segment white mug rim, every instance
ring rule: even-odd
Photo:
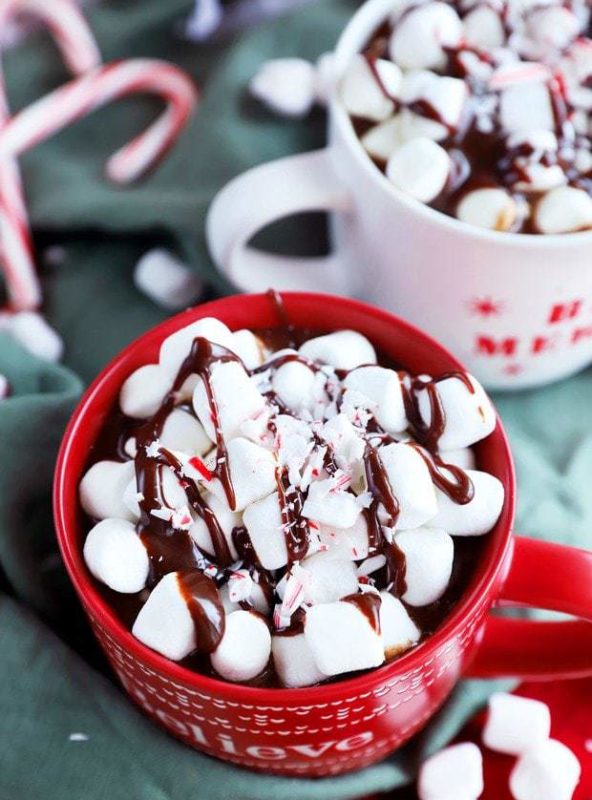
[[[592,230],[558,234],[538,234],[496,231],[472,225],[445,214],[407,195],[396,187],[375,165],[364,149],[355,131],[348,114],[339,99],[337,90],[338,79],[331,88],[328,106],[332,121],[339,129],[353,156],[377,186],[406,208],[409,212],[424,218],[427,223],[448,229],[451,233],[466,236],[476,240],[488,242],[495,246],[536,248],[543,254],[546,249],[562,249],[583,246],[592,244]],[[393,0],[367,0],[350,19],[340,35],[333,53],[337,63],[337,76],[354,53],[360,50],[359,29],[364,28],[366,37],[381,22],[385,20],[394,5]]]

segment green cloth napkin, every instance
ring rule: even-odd
[[[206,758],[171,739],[139,715],[114,684],[86,625],[59,558],[51,519],[50,492],[55,454],[68,417],[84,384],[123,346],[166,315],[135,289],[130,276],[139,254],[159,242],[175,247],[207,280],[212,294],[229,290],[214,271],[204,246],[203,215],[214,193],[232,176],[254,164],[322,144],[325,120],[319,111],[303,122],[273,118],[244,97],[244,84],[263,60],[275,56],[296,55],[313,58],[331,47],[354,6],[346,0],[322,0],[288,17],[245,33],[239,41],[192,45],[176,35],[191,4],[185,0],[122,0],[95,8],[90,17],[105,59],[134,56],[163,57],[179,62],[204,88],[200,111],[170,157],[148,180],[131,188],[116,189],[101,178],[106,155],[136,133],[158,110],[155,101],[132,98],[101,110],[21,159],[40,253],[48,244],[63,247],[63,260],[41,259],[47,316],[67,342],[64,366],[45,365],[0,333],[0,371],[10,379],[14,395],[0,403],[0,588],[0,774],[0,798],[35,800],[186,800],[189,796],[211,800],[289,800],[351,798],[407,784],[421,758],[450,739],[497,684],[465,680],[447,705],[422,735],[395,756],[358,774],[316,781],[256,775]],[[592,498],[587,485],[592,466],[592,436],[586,430],[592,403],[591,371],[549,389],[496,398],[515,450],[520,488],[518,527],[521,532],[586,546],[592,525]],[[51,45],[41,35],[6,58],[12,108],[19,108],[66,79]],[[274,227],[265,241],[281,251],[318,252],[324,239],[317,219]]]

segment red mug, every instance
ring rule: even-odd
[[[191,309],[168,320],[132,343],[108,365],[87,390],[67,427],[58,458],[54,488],[55,525],[66,566],[95,633],[126,692],[143,711],[173,735],[202,752],[248,768],[285,775],[313,777],[339,774],[369,765],[400,747],[432,717],[462,676],[512,676],[531,679],[576,677],[592,673],[592,625],[584,620],[592,620],[592,553],[512,535],[515,500],[515,479],[511,454],[501,422],[488,439],[477,446],[478,465],[497,476],[505,486],[505,503],[499,521],[486,540],[484,552],[458,605],[435,633],[401,658],[358,677],[301,689],[258,688],[228,683],[190,671],[142,645],[119,621],[93,585],[81,553],[82,528],[77,489],[92,446],[117,399],[122,382],[137,366],[156,361],[162,339],[197,319],[214,315],[232,328],[279,326],[278,312],[265,294],[232,296]],[[327,331],[350,327],[366,335],[380,350],[413,372],[437,374],[462,367],[452,355],[422,332],[389,313],[353,300],[311,293],[285,293],[283,297],[288,316],[295,326]],[[492,607],[501,603],[550,609],[584,618],[560,622],[544,622],[491,616]]]

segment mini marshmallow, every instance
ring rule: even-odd
[[[510,133],[527,130],[538,129],[553,131],[555,126],[553,110],[548,87],[545,83],[536,81],[526,81],[508,87],[501,92],[500,101],[500,121],[503,128]]]
[[[349,373],[343,382],[344,388],[355,390],[368,397],[376,406],[373,413],[375,418],[381,427],[389,433],[398,433],[403,431],[408,427],[400,378],[396,371],[378,366],[359,367]]]
[[[171,450],[177,450],[192,455],[203,455],[211,450],[212,444],[199,421],[190,413],[180,408],[175,408],[167,417],[161,432],[160,441],[161,446]]]
[[[444,123],[451,128],[455,128],[459,125],[467,95],[467,88],[464,80],[446,76],[437,76],[433,75],[431,80],[425,82],[418,98],[427,102],[438,114]]]
[[[267,61],[261,65],[256,73],[249,82],[249,90],[252,95],[273,111],[281,115],[292,117],[304,117],[309,113],[316,99],[316,71],[314,65],[304,59],[296,58],[280,58]]]
[[[381,161],[387,161],[392,154],[397,149],[403,144],[405,140],[402,135],[401,124],[401,115],[399,114],[373,127],[364,134],[361,139],[361,143],[370,156]]]
[[[133,524],[123,519],[104,519],[92,528],[85,541],[83,552],[85,561],[92,575],[113,590],[122,593],[135,593],[141,591],[145,586],[149,571],[149,560],[147,552]]]
[[[138,419],[147,419],[155,414],[173,385],[170,377],[159,365],[149,364],[139,368],[129,375],[123,384],[119,396],[119,404],[122,412],[127,416]]]
[[[404,69],[442,69],[446,62],[445,47],[455,47],[460,43],[463,33],[462,22],[452,7],[443,2],[436,1],[423,4],[409,10],[395,27],[389,45],[390,55],[394,62]]]
[[[378,59],[373,63],[380,80],[380,84],[365,57],[361,55],[355,55],[345,73],[340,86],[340,97],[343,104],[349,114],[378,122],[385,121],[393,112],[395,107],[392,98],[398,95],[402,77],[401,72],[397,65],[384,59]],[[383,86],[386,91],[389,96],[383,91]]]
[[[466,473],[473,483],[474,495],[471,501],[465,504],[454,503],[442,490],[436,489],[438,505],[438,512],[429,523],[447,530],[452,536],[465,536],[482,535],[489,532],[496,523],[500,515],[504,501],[504,489],[502,483],[494,476],[478,470],[467,470]]]
[[[483,767],[483,761],[481,752],[476,744],[467,742],[446,747],[429,758],[421,765],[418,781],[418,793],[420,800],[477,800],[484,790]]]
[[[342,528],[349,528],[354,525],[361,511],[361,507],[356,501],[356,497],[351,493],[338,487],[338,482],[332,477],[327,479],[313,482],[309,487],[308,494],[302,509],[302,516],[322,524]]]
[[[580,24],[575,14],[570,10],[559,5],[551,5],[545,8],[535,8],[526,15],[524,36],[526,41],[523,54],[532,59],[540,58],[545,60],[566,49],[569,45],[580,33]]]
[[[228,456],[231,482],[234,490],[235,500],[234,511],[242,511],[249,505],[265,497],[276,489],[276,463],[272,454],[267,450],[242,437],[238,437],[228,442],[226,447]],[[220,497],[225,497],[224,488],[219,480],[214,480],[209,487],[212,492]]]
[[[272,637],[272,651],[275,669],[282,684],[287,687],[296,687],[309,686],[320,682],[327,677],[317,667],[304,634],[295,635],[276,635]]]
[[[524,163],[520,164],[523,179],[513,184],[513,189],[517,191],[521,191],[526,193],[533,192],[537,193],[544,192],[563,185],[567,182],[567,178],[561,166],[557,164],[547,166],[543,164],[534,162],[536,163]]]
[[[451,464],[465,470],[473,470],[476,465],[476,460],[474,452],[471,448],[466,447],[453,450],[440,451],[439,456],[444,464]]]
[[[456,215],[459,220],[475,226],[498,231],[507,231],[512,229],[518,217],[518,206],[508,192],[500,188],[484,188],[471,191],[462,198],[456,209]]]
[[[334,556],[357,561],[367,558],[369,554],[368,525],[365,515],[360,514],[352,527],[345,529],[321,524],[319,531],[319,537],[322,544],[328,547]]]
[[[277,369],[272,378],[272,387],[282,404],[295,413],[299,413],[305,410],[312,411],[315,401],[314,389],[315,385],[315,373],[306,365],[297,361],[288,361]]]
[[[176,571],[164,576],[154,588],[139,613],[132,628],[132,634],[142,643],[173,661],[179,661],[196,649],[196,636],[194,622],[180,588]]]
[[[135,477],[135,470],[133,461],[120,462],[105,460],[96,463],[86,472],[80,483],[79,490],[80,500],[83,510],[91,517],[98,520],[109,518],[119,518],[130,521],[134,521],[135,517],[124,502],[123,496],[128,485]]]
[[[510,776],[510,790],[515,800],[571,800],[581,775],[581,766],[575,754],[558,740],[548,739],[530,749],[520,757]]]
[[[380,459],[386,471],[392,491],[400,506],[400,512],[397,521],[397,530],[402,530],[418,528],[433,518],[438,509],[436,499],[436,495],[428,467],[419,452],[411,445],[404,443],[391,443],[379,449]]]
[[[226,541],[232,558],[236,560],[238,556],[232,538],[233,529],[241,525],[241,515],[231,510],[226,501],[207,491],[204,496],[204,500],[211,510],[216,518]],[[214,555],[215,551],[208,526],[200,516],[195,513],[193,523],[190,529],[190,535],[201,550],[210,555]]]
[[[312,605],[330,603],[350,594],[357,593],[358,583],[354,562],[350,560],[337,557],[331,550],[316,553],[306,558],[300,562],[300,566],[306,573],[306,579],[304,583],[304,602]]]
[[[266,405],[265,400],[249,377],[241,363],[233,361],[218,362],[213,365],[210,372],[210,387],[217,407],[218,423],[225,440],[229,440],[241,433],[241,424],[249,420],[259,420],[264,427],[266,419]],[[207,435],[213,442],[217,438],[209,399],[203,379],[198,379],[193,396],[193,405],[195,412]]]
[[[379,613],[381,633],[386,659],[390,659],[400,654],[418,642],[422,634],[410,617],[402,602],[388,592],[384,591],[380,593],[381,599],[381,604]]]
[[[583,190],[568,186],[557,188],[549,192],[540,199],[535,208],[535,223],[540,232],[546,234],[556,234],[589,229],[592,225],[592,198]]]
[[[349,330],[341,330],[336,332],[307,340],[299,349],[300,354],[313,361],[317,361],[328,364],[337,369],[352,370],[359,366],[376,363],[376,353],[372,345],[365,336],[355,331]]]
[[[243,522],[248,532],[259,561],[264,569],[272,570],[284,567],[288,562],[289,558],[286,543],[286,535],[284,531],[278,492],[277,491],[264,498],[246,507],[243,516]]]
[[[0,399],[6,399],[10,394],[11,389],[10,384],[7,378],[2,374],[0,374]]]
[[[394,152],[389,159],[386,168],[386,174],[389,179],[397,188],[418,200],[428,203],[435,199],[445,186],[450,170],[450,159],[446,150],[433,141],[425,137],[420,137],[407,142]]]
[[[307,612],[305,620],[305,637],[315,663],[322,673],[329,676],[378,666],[384,662],[384,653],[381,638],[368,619],[355,604],[343,601],[312,606]]]
[[[233,350],[243,362],[246,369],[250,370],[255,369],[263,364],[266,356],[266,350],[263,342],[248,329],[241,329],[233,333]]]
[[[464,40],[473,47],[487,50],[501,47],[505,40],[505,32],[501,17],[492,7],[484,4],[473,8],[463,19]]]
[[[487,720],[483,730],[483,743],[492,750],[511,755],[520,756],[533,747],[537,747],[549,738],[551,726],[551,720],[549,708],[546,704],[536,700],[505,693],[494,693],[489,700],[489,710]]]
[[[41,359],[52,362],[58,362],[62,357],[64,349],[63,341],[59,335],[38,312],[23,311],[7,315],[7,330],[19,343],[23,347],[31,353]]]
[[[135,267],[133,277],[136,287],[158,305],[169,310],[179,310],[187,307],[196,301],[203,291],[203,282],[197,273],[192,270],[169,251],[161,248],[156,248],[147,252],[140,258]]]
[[[452,538],[442,528],[430,527],[423,527],[413,530],[402,531],[396,534],[394,540],[396,545],[405,554],[406,569],[405,576],[406,590],[402,597],[403,601],[412,606],[423,606],[431,604],[440,598],[447,589],[451,576],[454,557],[454,544]]]
[[[445,421],[444,430],[438,441],[439,449],[452,450],[472,445],[488,436],[495,429],[496,423],[495,409],[480,383],[472,376],[466,372],[466,377],[471,388],[469,388],[463,379],[454,376],[434,381],[435,388],[439,402],[442,407]],[[425,424],[429,426],[431,422],[430,392],[426,388],[417,390],[416,396],[421,417]]]
[[[232,350],[233,344],[233,335],[226,325],[216,318],[208,317],[196,321],[172,334],[164,340],[160,348],[159,359],[160,365],[171,378],[175,378],[181,366],[190,353],[194,338],[201,337]]]
[[[251,680],[261,673],[266,668],[271,652],[271,636],[266,622],[256,613],[245,610],[237,610],[226,616],[225,630],[221,642],[211,656],[211,663],[216,672],[228,681],[239,682]]]
[[[398,126],[398,133],[401,145],[413,140],[420,138],[426,138],[439,143],[448,137],[448,128],[442,124],[434,120],[406,108],[403,108],[397,116]]]

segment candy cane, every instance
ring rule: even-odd
[[[147,129],[111,156],[107,164],[107,175],[118,183],[127,183],[137,179],[164,156],[184,128],[194,108],[197,98],[197,91],[191,79],[180,69],[164,61],[144,59],[136,59],[110,63],[94,69],[62,86],[13,116],[0,133],[0,158],[19,155],[55,134],[66,126],[114,100],[135,93],[151,93],[163,97],[168,107]]]
[[[37,307],[41,300],[41,291],[34,263],[32,242],[20,171],[16,159],[7,157],[0,160],[0,234],[6,283],[12,308],[16,310],[30,310]],[[50,31],[68,69],[76,75],[82,74],[100,63],[100,55],[90,29],[77,6],[69,0],[0,0],[0,28],[4,27],[15,17],[26,14],[39,18]],[[0,128],[5,127],[10,117],[3,76],[0,65]]]

